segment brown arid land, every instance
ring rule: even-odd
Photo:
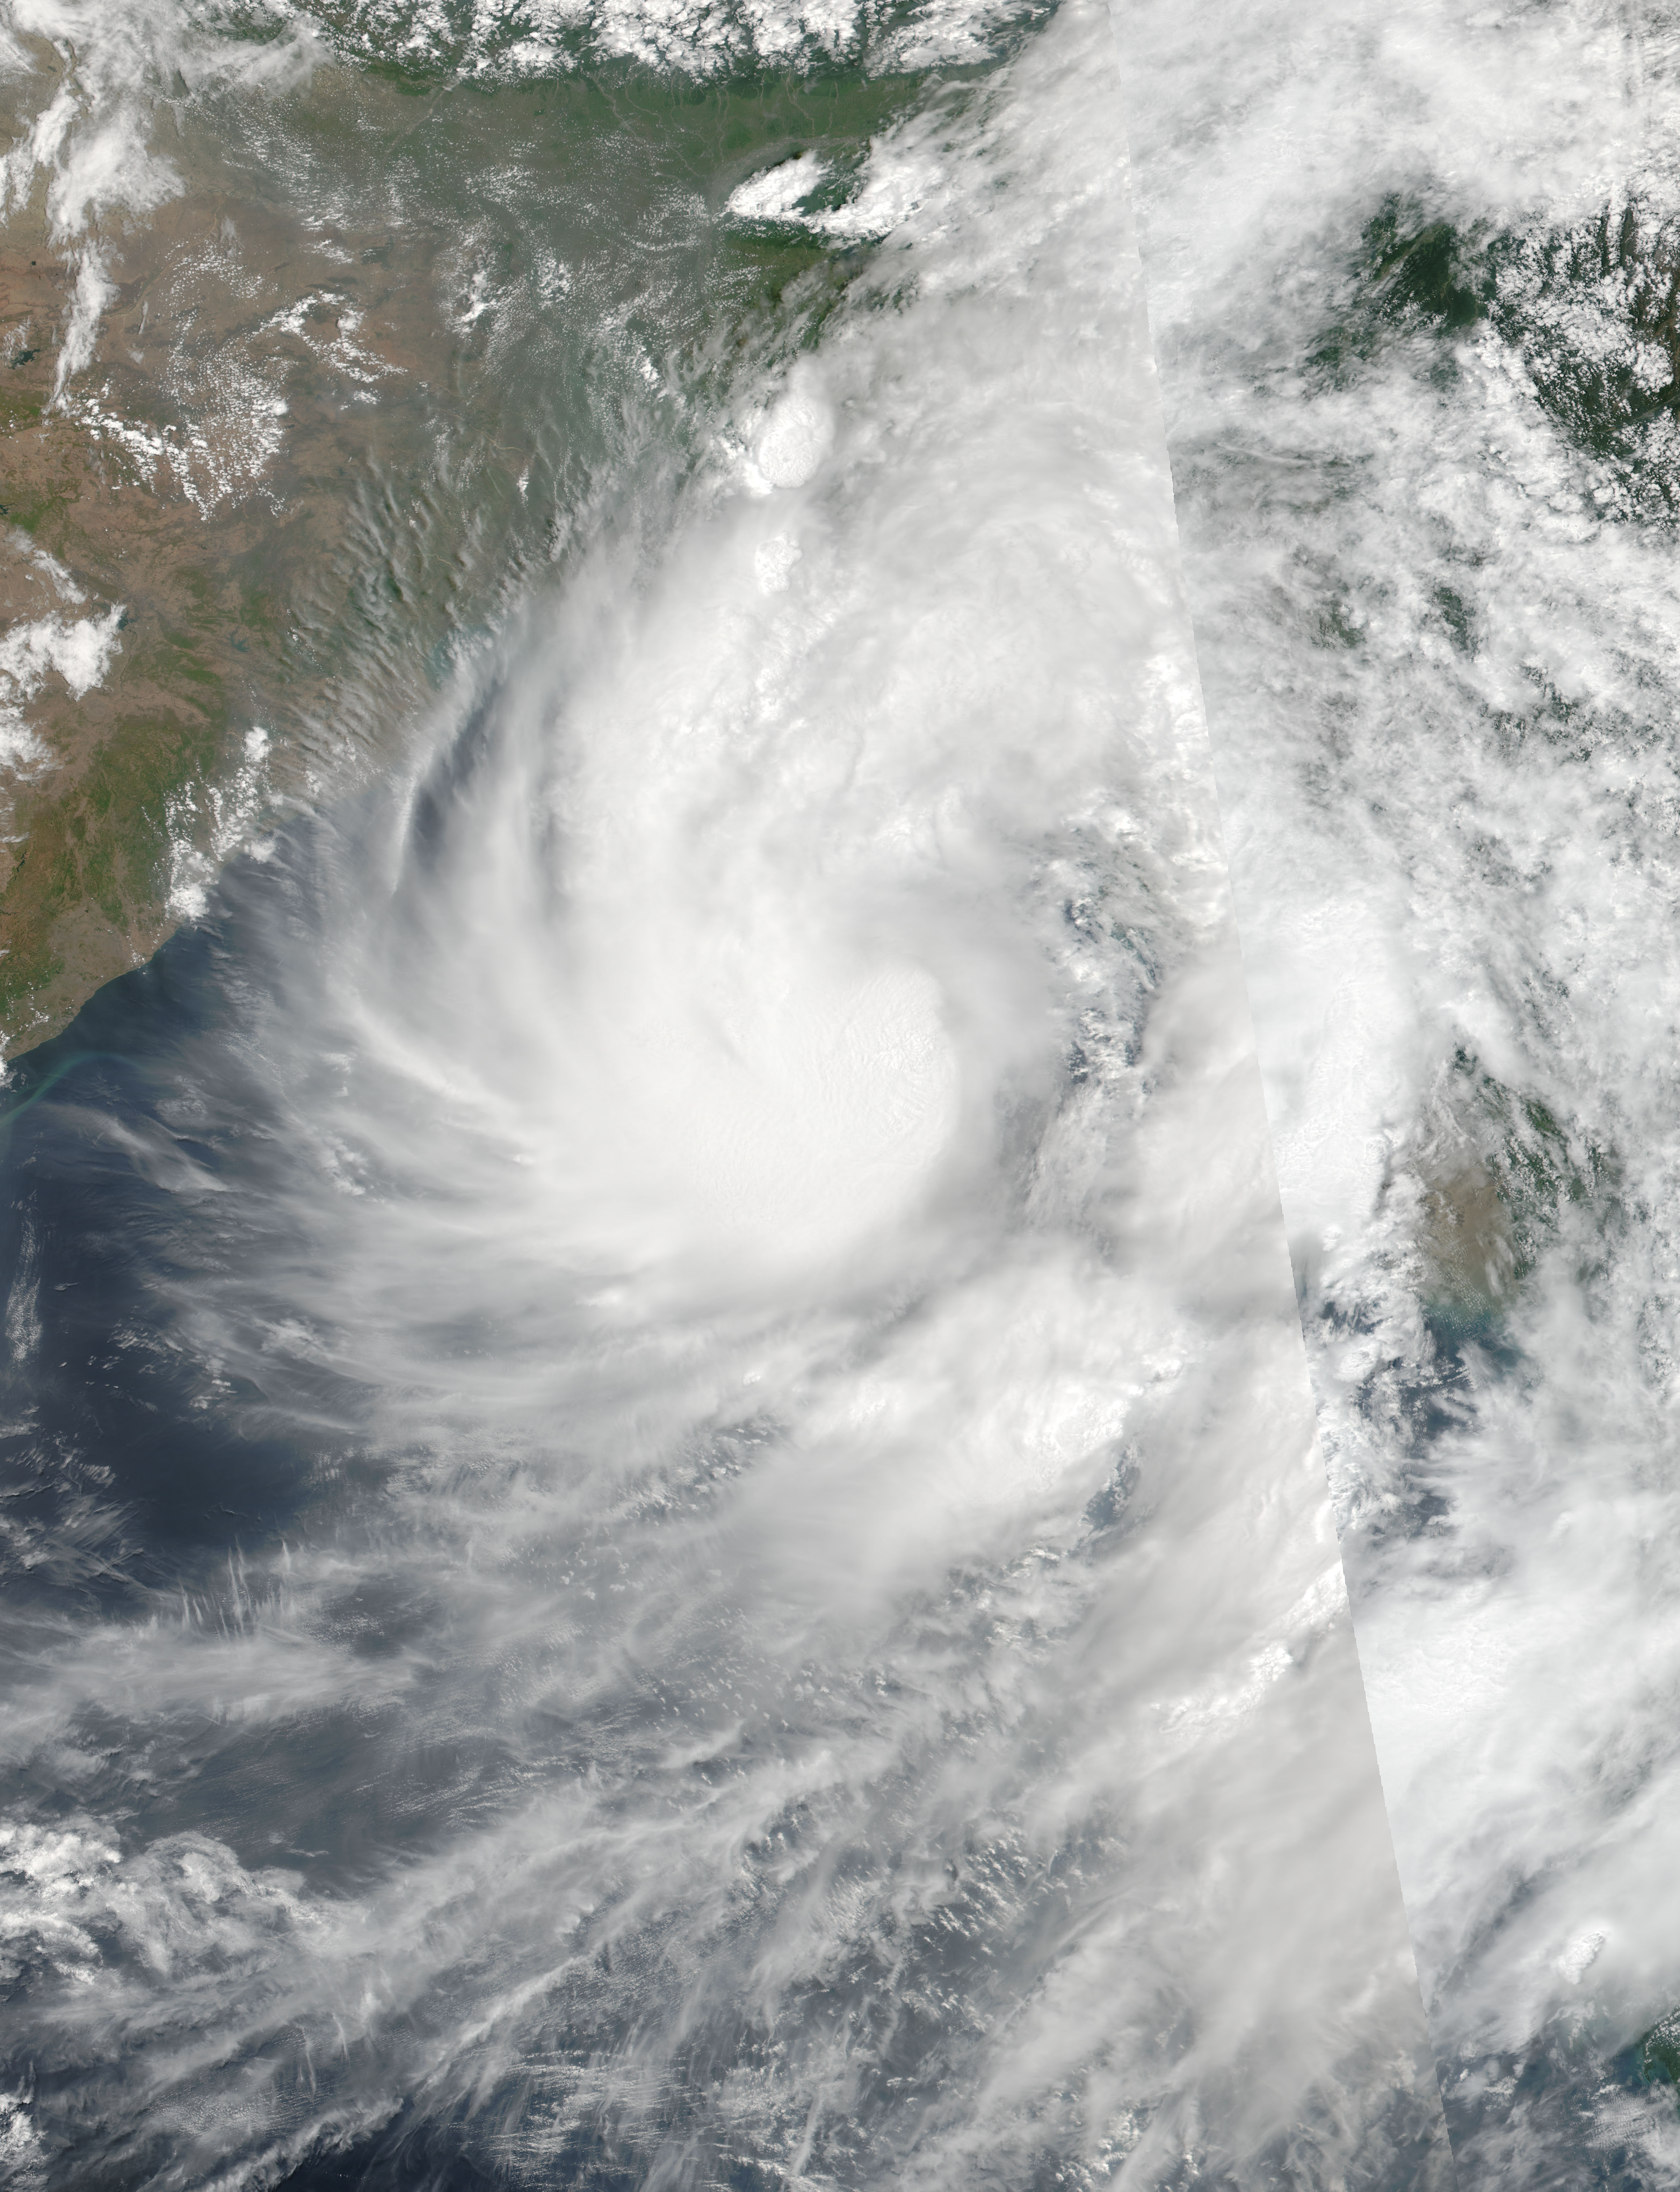
[[[254,826],[379,768],[450,671],[587,530],[597,444],[631,454],[646,442],[640,410],[675,395],[651,359],[683,355],[702,383],[760,331],[814,325],[865,260],[863,248],[716,215],[743,177],[807,146],[833,146],[838,175],[912,94],[908,77],[697,88],[635,75],[481,91],[322,65],[290,104],[203,111],[189,131],[164,100],[152,119],[174,193],[141,216],[103,215],[71,241],[54,240],[46,168],[0,234],[0,1043],[14,1055],[61,1029],[94,989],[151,953]],[[15,151],[70,60],[43,46],[23,106],[0,123]]]
[[[310,231],[271,208],[186,197],[162,207],[145,231],[103,250],[108,291],[91,359],[66,380],[60,372],[79,268],[26,218],[11,223],[0,265],[0,1036],[14,1052],[56,1032],[94,990],[152,952],[253,820],[358,762],[371,722],[334,720],[333,668],[356,652],[362,699],[413,698],[424,666],[397,659],[379,630],[379,604],[346,578],[351,559],[396,602],[414,578],[417,491],[431,425],[431,389],[449,373],[448,332],[427,309],[432,285],[394,237]],[[88,654],[104,637],[102,676],[83,684]]]

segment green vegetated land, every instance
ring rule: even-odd
[[[455,659],[584,537],[628,449],[659,435],[653,411],[675,383],[726,402],[735,364],[809,341],[873,249],[792,222],[738,223],[721,216],[729,192],[754,173],[807,150],[821,156],[812,208],[844,200],[876,136],[925,94],[923,78],[840,68],[696,84],[628,68],[497,89],[327,66],[247,129],[236,101],[179,109],[168,146],[185,186],[140,229],[100,239],[114,284],[92,361],[53,402],[77,266],[48,241],[42,196],[10,221],[0,260],[0,614],[9,625],[123,613],[104,680],[77,698],[55,671],[11,692],[36,745],[0,771],[0,1036],[13,1053],[58,1030],[93,990],[147,956],[169,931],[171,878],[228,848],[223,813],[254,724],[271,734],[270,797],[318,793],[376,766]],[[26,109],[0,119],[16,142],[51,89],[49,55]],[[693,408],[667,404],[666,439],[680,446]]]
[[[1515,231],[1489,222],[1446,218],[1415,198],[1390,196],[1365,224],[1353,256],[1340,313],[1318,336],[1307,363],[1337,380],[1355,373],[1397,335],[1427,334],[1440,339],[1444,352],[1484,326],[1521,355],[1538,401],[1573,445],[1604,466],[1619,492],[1610,508],[1669,519],[1680,512],[1680,212],[1635,195],[1603,204],[1592,218],[1564,227]]]

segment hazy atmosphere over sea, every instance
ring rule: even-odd
[[[570,2189],[588,2192],[1486,2192],[1680,2187],[1679,1074],[1674,1065],[1680,813],[1680,8],[977,0],[13,0],[0,10],[0,2181],[36,2192]]]

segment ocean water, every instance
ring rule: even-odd
[[[1669,2018],[1680,1996],[1680,1905],[1675,1885],[1676,950],[1675,17],[1662,7],[1163,8],[1142,0],[1115,16],[1129,87],[1136,203],[1196,635],[1273,1143],[1390,1818],[1461,2185],[1659,2187],[1680,2181]]]
[[[118,252],[214,177],[335,238],[385,224],[412,258],[415,321],[453,328],[450,374],[395,420],[346,561],[321,573],[306,762],[288,798],[251,801],[175,938],[9,1071],[1,1127],[6,1812],[0,1830],[5,2166],[28,2187],[1445,2187],[1455,2182],[1354,1640],[1290,1266],[1191,625],[1125,150],[1124,42],[1088,0],[1038,14],[737,11],[98,12],[19,0],[12,80],[40,111],[7,174],[73,250],[91,359]]]

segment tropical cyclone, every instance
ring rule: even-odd
[[[499,630],[589,522],[595,458],[632,410],[685,405],[679,384],[754,327],[827,309],[880,226],[846,206],[869,140],[916,92],[915,77],[875,69],[701,87],[617,62],[617,77],[475,85],[338,62],[305,30],[281,47],[220,38],[189,51],[182,24],[33,0],[55,23],[0,55],[0,193],[7,219],[0,273],[0,1039],[14,1053],[62,1028],[93,990],[147,957],[177,921],[202,910],[209,880],[271,817],[379,773],[458,664]],[[817,215],[746,220],[730,203],[743,180],[809,149]],[[16,643],[29,675],[7,684],[4,648]]]

